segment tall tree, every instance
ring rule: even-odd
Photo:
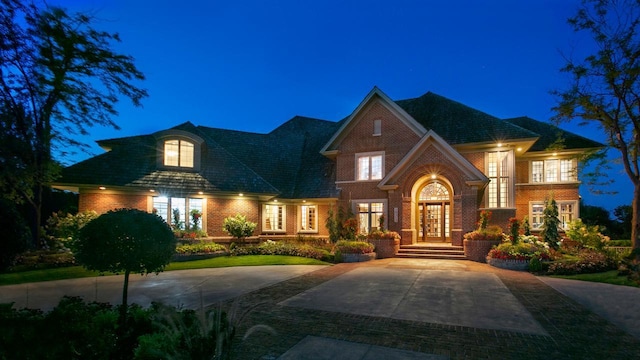
[[[144,79],[143,74],[137,69],[131,56],[120,54],[112,49],[113,44],[120,41],[119,35],[97,30],[92,25],[93,17],[80,13],[70,14],[64,9],[48,6],[40,8],[27,0],[0,0],[0,126],[2,146],[0,153],[0,191],[12,200],[28,202],[31,206],[34,214],[35,241],[39,239],[43,188],[56,177],[59,167],[52,154],[57,150],[64,154],[69,148],[85,146],[76,140],[75,135],[88,135],[88,128],[96,125],[118,128],[112,117],[117,115],[116,104],[121,96],[128,97],[137,107],[148,92],[132,83]]]
[[[587,33],[597,48],[594,53],[581,60],[567,59],[567,65],[561,70],[571,75],[572,81],[566,90],[556,92],[559,102],[555,108],[557,121],[568,121],[577,119],[583,123],[595,123],[607,136],[607,145],[619,152],[624,169],[634,188],[632,211],[632,241],[636,254],[636,260],[640,260],[640,244],[638,240],[640,233],[640,165],[638,159],[640,150],[640,38],[638,33],[640,21],[640,0],[583,0],[575,16],[568,20],[576,32]]]

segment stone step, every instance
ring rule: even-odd
[[[399,253],[394,256],[397,258],[401,258],[424,259],[429,259],[452,260],[466,260],[467,258],[462,254],[455,254],[457,255],[449,254],[436,254],[432,253],[428,254],[403,253],[402,253]]]
[[[426,245],[402,245],[396,255],[399,258],[412,258],[435,259],[441,259],[462,260],[466,259],[463,247],[459,246]]]

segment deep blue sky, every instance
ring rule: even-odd
[[[576,11],[579,0],[497,0],[351,1],[347,0],[313,1],[69,0],[47,0],[51,4],[93,13],[99,20],[98,28],[119,33],[123,41],[115,48],[135,57],[137,65],[148,78],[142,84],[150,93],[142,108],[135,108],[125,101],[119,104],[120,115],[116,120],[122,130],[95,128],[84,141],[93,144],[95,140],[151,133],[188,121],[201,125],[262,133],[268,132],[295,115],[300,115],[336,121],[349,115],[373,86],[378,86],[393,99],[413,98],[431,91],[501,118],[528,116],[546,122],[551,116],[555,100],[548,92],[567,85],[568,77],[558,71],[564,64],[563,55],[581,58],[591,50],[589,39],[574,33],[565,20]],[[621,190],[618,196],[593,196],[584,188],[581,192],[587,204],[611,208],[631,202],[632,194],[630,182],[618,166],[613,175],[618,179],[613,188]],[[596,130],[565,124],[563,128],[602,142],[604,138]],[[66,160],[72,163],[88,157],[82,154]],[[93,145],[92,151],[96,155],[103,150]]]

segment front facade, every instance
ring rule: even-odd
[[[300,236],[329,236],[324,225],[330,210],[349,209],[355,215],[361,234],[376,229],[382,220],[385,228],[400,233],[402,243],[439,242],[461,245],[464,233],[474,230],[479,210],[492,211],[492,223],[506,228],[509,217],[529,217],[533,230],[540,228],[544,200],[552,193],[558,204],[563,225],[580,215],[576,156],[603,145],[530,118],[500,119],[432,93],[413,99],[394,101],[375,87],[347,119],[337,122],[295,117],[266,135],[183,124],[154,134],[100,141],[107,152],[67,168],[54,187],[80,193],[80,210],[95,210],[101,213],[115,208],[130,207],[157,213],[170,223],[185,228],[193,227],[189,213],[194,209],[202,214],[201,227],[212,238],[223,238],[222,223],[225,217],[241,214],[257,224],[256,234],[268,237]],[[552,145],[564,143],[561,149]]]

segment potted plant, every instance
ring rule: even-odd
[[[400,245],[400,236],[397,232],[389,231],[374,230],[366,236],[366,241],[374,245],[375,251],[377,258],[389,258],[395,256],[399,249]]]
[[[489,221],[492,213],[488,211],[482,211],[480,214],[480,219],[478,223],[478,229],[464,235],[464,252],[467,259],[479,262],[486,262],[486,257],[489,251],[503,241],[504,235],[502,229],[498,226],[489,226]]]
[[[375,259],[376,255],[374,251],[374,245],[365,241],[355,241],[341,240],[336,243],[335,249],[335,258],[339,259],[343,262],[361,262]]]

